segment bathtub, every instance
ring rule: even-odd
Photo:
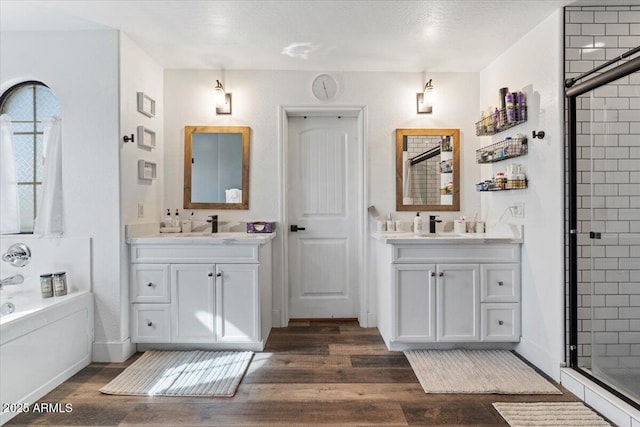
[[[6,312],[6,302],[16,307],[13,313],[0,315],[0,399],[1,403],[0,424],[4,423],[22,411],[28,410],[30,405],[79,371],[90,363],[93,337],[93,293],[86,291],[74,291],[65,296],[43,299],[39,292],[33,290],[36,286],[9,286],[0,290],[0,312]],[[47,402],[51,403],[61,403],[63,408],[66,402]]]

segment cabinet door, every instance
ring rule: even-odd
[[[517,342],[520,338],[520,303],[483,303],[481,319],[482,327],[482,340],[494,342]]]
[[[481,298],[482,302],[520,302],[520,264],[485,264],[481,266]]]
[[[172,264],[171,269],[171,293],[172,297],[171,310],[172,326],[171,330],[172,342],[180,343],[191,342],[215,342],[215,323],[214,266],[205,264]]]
[[[170,303],[169,280],[169,264],[131,264],[131,271],[132,282],[131,287],[131,303]]]
[[[147,342],[158,343],[169,343],[171,338],[170,327],[170,309],[169,304],[133,304],[132,323],[132,342],[137,343],[143,343]]]
[[[259,264],[217,264],[216,269],[217,293],[217,330],[218,342],[240,343],[249,342],[256,342],[260,340],[259,325],[260,314],[259,293]]]
[[[478,341],[480,337],[480,297],[479,264],[437,264],[437,278],[437,340],[445,342],[459,342]]]
[[[392,340],[403,342],[424,342],[435,341],[435,287],[434,283],[435,265],[415,264],[407,264],[405,265],[395,265],[393,269],[394,279],[394,285],[392,295],[392,317],[394,325],[392,325]]]

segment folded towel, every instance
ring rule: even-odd
[[[229,190],[225,190],[226,202],[227,203],[242,203],[242,190],[238,189],[227,189]]]

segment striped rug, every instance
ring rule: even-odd
[[[612,426],[596,413],[580,402],[556,402],[524,403],[501,402],[492,404],[509,425],[513,427],[519,427],[532,426],[536,427],[555,426],[569,427],[588,426],[599,426],[608,427]]]
[[[236,391],[253,356],[253,352],[213,351],[153,351],[146,352],[108,384],[99,390],[103,393],[121,395],[187,396],[233,396]]]
[[[508,394],[562,394],[557,388],[514,354],[506,350],[409,350],[404,352],[419,381],[426,393],[485,393]]]

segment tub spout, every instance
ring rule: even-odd
[[[11,285],[16,285],[20,284],[24,282],[24,278],[25,277],[20,274],[16,274],[18,275],[11,276],[0,280],[0,288],[1,290],[4,286]]]

